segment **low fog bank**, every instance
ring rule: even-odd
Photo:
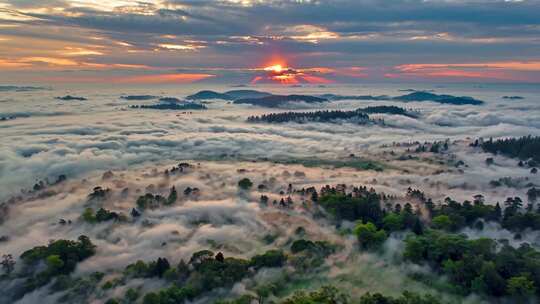
[[[343,101],[278,109],[269,109],[233,104],[220,100],[208,102],[205,111],[156,111],[129,108],[130,102],[119,99],[119,93],[59,92],[39,92],[9,93],[4,112],[16,118],[0,122],[4,143],[0,148],[0,254],[11,253],[16,261],[15,270],[22,269],[20,255],[27,250],[60,239],[76,240],[80,235],[87,235],[97,247],[95,254],[77,264],[72,276],[85,281],[98,270],[106,277],[86,284],[93,286],[122,277],[125,267],[139,260],[149,262],[165,257],[172,265],[189,260],[194,252],[206,249],[221,253],[226,257],[249,258],[275,248],[289,250],[294,240],[303,239],[328,242],[339,249],[323,258],[315,273],[308,271],[283,288],[285,294],[304,287],[311,289],[329,284],[340,285],[357,297],[368,291],[398,296],[403,290],[431,293],[442,299],[457,303],[485,303],[475,294],[463,298],[443,292],[435,287],[447,284],[447,277],[438,277],[430,284],[415,280],[415,276],[435,277],[433,269],[402,260],[405,233],[391,233],[379,252],[360,252],[357,238],[351,235],[356,223],[346,222],[338,224],[305,197],[291,190],[341,184],[363,186],[392,197],[389,207],[412,205],[427,222],[427,211],[418,198],[409,194],[417,190],[440,206],[448,196],[460,203],[481,196],[486,205],[504,204],[506,198],[521,197],[524,205],[536,203],[526,196],[529,189],[540,186],[540,174],[534,174],[528,166],[518,166],[518,160],[485,152],[471,145],[477,138],[540,135],[539,109],[533,93],[518,101],[501,100],[499,93],[482,93],[486,104],[478,106],[443,105],[429,102]],[[419,112],[417,117],[373,113],[373,119],[382,119],[384,123],[361,125],[348,122],[326,123],[322,122],[269,124],[246,122],[248,116],[287,111],[354,109],[375,105],[395,105]],[[220,298],[251,294],[264,283],[282,283],[294,275],[290,266],[277,269],[261,269],[234,284],[232,289],[216,289],[198,298],[195,303],[207,303]],[[540,234],[527,229],[518,235],[488,221],[482,229],[466,228],[459,231],[472,239],[484,238],[505,239],[509,245],[516,248],[525,243],[540,249]],[[89,302],[99,303],[106,298],[124,295],[130,287],[145,293],[168,286],[165,279],[136,278],[89,296]],[[64,294],[49,294],[46,285],[27,294],[16,303],[56,303]],[[115,220],[97,221],[91,217],[101,208],[114,212]],[[185,96],[183,91],[137,91],[138,95]],[[69,94],[86,97],[84,102],[60,102],[52,98]],[[163,206],[174,188],[178,192],[174,205]],[[243,177],[253,182],[249,192],[238,185]],[[141,202],[151,207],[140,207],[137,202],[148,192],[152,196]],[[7,290],[21,282],[13,281],[0,286]],[[312,89],[313,93],[323,93],[324,88]],[[358,89],[359,94],[368,89]]]
[[[49,240],[76,239],[80,235],[87,235],[98,248],[95,255],[77,265],[73,277],[86,277],[97,271],[106,272],[106,280],[118,277],[126,266],[138,260],[149,261],[165,257],[174,266],[181,260],[188,261],[193,253],[205,249],[222,252],[226,256],[247,258],[273,248],[286,248],[297,238],[328,241],[341,249],[327,259],[320,271],[306,275],[304,279],[311,289],[327,284],[338,284],[351,291],[352,295],[359,296],[368,291],[398,296],[404,290],[426,292],[426,286],[410,278],[414,273],[429,273],[431,269],[401,262],[399,256],[403,250],[403,235],[394,235],[385,242],[383,255],[372,253],[358,253],[356,239],[350,235],[341,235],[335,226],[323,218],[315,218],[311,209],[302,202],[301,197],[293,195],[294,208],[284,208],[271,204],[265,206],[260,204],[260,195],[265,194],[272,200],[286,197],[290,183],[296,189],[313,186],[318,189],[328,184],[360,184],[371,181],[376,189],[396,196],[399,201],[405,202],[406,185],[381,185],[372,181],[383,178],[386,173],[368,171],[360,172],[346,168],[332,170],[291,165],[245,162],[187,162],[192,165],[179,172],[170,170],[175,164],[164,166],[148,166],[137,169],[107,171],[102,174],[87,175],[84,179],[68,179],[34,193],[26,193],[21,200],[10,205],[9,215],[2,226],[2,234],[10,238],[2,244],[2,252],[11,253],[15,257],[35,246],[45,245]],[[197,303],[206,303],[216,297],[243,295],[260,282],[281,281],[285,270],[260,271],[255,277],[237,283],[231,291],[216,291],[198,300]],[[166,197],[173,186],[179,191],[179,198],[173,206],[145,210],[139,218],[133,218],[130,214],[140,196],[146,193],[159,194]],[[82,218],[86,208],[104,208],[127,216],[128,221],[108,221],[101,223],[89,223]],[[146,292],[167,286],[163,280],[142,279],[131,281],[126,285],[105,292],[105,296],[123,295],[130,286]],[[45,286],[24,296],[16,303],[32,303],[38,299],[44,303],[56,303],[63,294],[50,294]],[[258,190],[246,192],[238,188],[238,179],[248,177],[256,185],[265,185]],[[93,198],[88,195],[96,192],[96,185],[108,190],[105,195]],[[430,289],[430,291],[450,301],[455,297]],[[183,192],[187,188],[198,190],[187,195]],[[17,268],[23,263],[19,259]]]
[[[52,99],[61,92],[47,91],[45,95],[41,92],[11,93],[16,100],[6,103],[6,113],[25,113],[24,117],[0,123],[6,144],[0,147],[0,176],[1,200],[16,193],[17,189],[31,187],[36,180],[63,174],[74,177],[80,177],[95,170],[124,169],[135,165],[163,161],[189,159],[245,159],[290,157],[298,158],[315,156],[325,158],[342,158],[352,153],[363,156],[379,155],[381,145],[399,142],[446,140],[460,140],[468,138],[533,135],[540,135],[540,124],[537,118],[540,109],[531,98],[510,102],[490,96],[484,106],[465,106],[443,105],[427,102],[412,102],[404,104],[395,102],[340,101],[310,106],[319,109],[351,109],[373,105],[396,105],[419,111],[418,119],[397,115],[378,114],[373,117],[384,119],[386,125],[360,126],[349,123],[334,124],[320,123],[301,124],[291,123],[276,125],[246,123],[246,117],[290,109],[267,109],[249,106],[232,105],[224,101],[214,101],[208,104],[209,110],[188,112],[137,110],[128,108],[129,102],[121,100],[117,92],[100,94],[82,92],[78,94],[89,98],[84,103],[62,102]],[[161,91],[153,95],[173,95]],[[310,88],[295,88],[301,90],[309,92]]]

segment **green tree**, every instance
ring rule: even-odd
[[[507,292],[511,295],[519,297],[527,297],[532,295],[536,293],[536,288],[533,281],[529,280],[526,276],[515,276],[508,279],[507,284]]]
[[[242,189],[245,190],[249,190],[253,185],[252,181],[251,180],[247,178],[243,178],[238,182],[238,186]]]
[[[51,273],[56,273],[60,271],[64,265],[64,262],[59,255],[51,255],[46,258],[47,271],[48,271]]]
[[[432,227],[436,229],[446,230],[450,230],[450,229],[452,226],[452,222],[449,216],[445,215],[438,215],[432,219]]]
[[[363,295],[360,299],[359,304],[442,304],[439,300],[433,296],[428,294],[423,296],[416,293],[406,291],[398,298],[396,298],[385,296],[379,293],[372,294],[368,293]]]
[[[499,297],[504,295],[506,291],[506,282],[497,271],[494,262],[484,262],[481,268],[480,272],[480,276],[472,282],[477,284],[471,286],[474,291],[481,292],[481,290],[475,290],[475,288],[483,288],[485,285],[485,289],[483,290],[486,294],[490,294],[496,297]]]
[[[139,297],[139,291],[135,290],[137,289],[130,288],[126,291],[125,296],[125,300],[129,303],[134,303]]]
[[[338,291],[335,287],[329,286],[322,286],[319,290],[308,293],[301,291],[297,292],[291,297],[279,303],[281,304],[345,304],[349,303],[348,297]]]
[[[175,203],[177,200],[178,195],[176,190],[174,186],[171,189],[166,201],[166,204],[170,205]]]
[[[391,232],[395,231],[399,231],[403,229],[403,218],[400,214],[392,213],[388,213],[383,219],[383,228],[387,231]]]
[[[417,216],[413,225],[412,231],[417,235],[422,235],[424,233],[424,229],[423,225],[421,221]]]
[[[96,222],[96,218],[94,214],[94,210],[91,208],[86,208],[81,216],[84,221],[90,223],[94,223]]]
[[[285,262],[287,258],[281,250],[270,250],[261,255],[257,255],[252,257],[250,263],[255,269],[266,267],[282,267]]]
[[[355,226],[354,233],[358,238],[359,244],[362,249],[371,249],[375,248],[379,246],[386,240],[387,236],[386,232],[383,230],[377,230],[377,228],[372,222],[368,222],[365,224],[360,222]]]
[[[159,304],[161,303],[159,294],[153,292],[149,292],[151,293],[146,294],[143,299],[143,304]]]

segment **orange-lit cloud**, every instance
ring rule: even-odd
[[[132,76],[120,77],[113,79],[114,82],[121,83],[143,83],[147,84],[152,83],[191,83],[195,82],[212,77],[215,77],[215,75],[209,74],[185,73],[187,74],[162,74],[148,75]]]
[[[77,61],[69,59],[64,58],[46,57],[25,57],[18,60],[19,62],[28,63],[36,63],[52,65],[57,66],[76,66],[80,64]]]
[[[62,54],[66,56],[90,56],[94,55],[95,56],[99,56],[104,55],[104,53],[99,51],[82,48],[80,48],[66,47],[66,49]]]
[[[0,68],[3,69],[11,69],[22,68],[31,67],[32,65],[33,64],[23,62],[0,59]]]
[[[354,78],[365,78],[369,77],[369,74],[367,73],[367,69],[362,67],[351,67],[347,68],[344,68],[336,69],[335,72],[336,75]]]
[[[474,68],[495,69],[513,70],[528,71],[540,71],[540,61],[502,61],[498,62],[474,63],[443,64],[409,64],[397,66],[396,69],[403,71],[414,71],[432,69],[439,69],[443,68],[454,69]]]
[[[531,81],[531,79],[522,73],[540,72],[540,61],[499,61],[497,62],[473,63],[439,64],[407,64],[394,67],[394,71],[383,75],[388,78],[412,78],[416,77],[423,78],[468,78],[487,79],[517,81]]]
[[[182,74],[179,73],[175,74],[156,74],[146,75],[124,76],[87,76],[55,77],[48,77],[41,80],[43,81],[64,83],[106,83],[129,84],[163,84],[172,83],[179,84],[192,83],[206,79],[211,77],[215,77],[215,75],[209,74],[194,74],[188,73]]]
[[[10,59],[4,59],[0,58],[0,68],[7,69],[19,69],[54,70],[70,68],[71,69],[77,69],[79,68],[101,70],[106,69],[151,69],[151,67],[145,65],[131,64],[107,64],[87,62],[74,59],[55,57],[20,57],[22,58]]]
[[[206,48],[207,47],[203,45],[191,44],[159,44],[158,47],[162,49],[170,50],[183,51],[196,51],[200,49]]]
[[[334,32],[329,31],[321,27],[310,25],[301,25],[292,27],[290,31],[296,33],[288,37],[295,40],[305,41],[313,43],[317,43],[321,40],[327,40],[340,38],[339,34]]]
[[[311,75],[304,75],[300,77],[302,79],[309,83],[318,84],[326,84],[335,83],[332,80],[317,76]]]
[[[327,74],[335,71],[329,68],[314,68],[298,69],[287,67],[283,60],[279,60],[263,68],[256,69],[253,71],[259,71],[259,75],[257,75],[252,79],[251,83],[254,84],[261,82],[266,83],[278,83],[287,85],[304,83],[319,84],[324,84],[333,83],[333,81],[319,75]]]

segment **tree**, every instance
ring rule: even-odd
[[[428,294],[423,296],[416,293],[406,291],[398,298],[396,298],[385,296],[379,293],[372,294],[368,293],[363,295],[360,299],[359,304],[439,304],[441,303],[438,299],[433,296]]]
[[[82,215],[82,219],[86,222],[90,223],[94,223],[96,222],[96,218],[94,214],[94,210],[91,208],[86,208]]]
[[[1,260],[0,264],[5,273],[9,275],[14,269],[16,263],[13,259],[12,255],[10,254],[4,254],[2,257],[2,262]]]
[[[494,262],[484,262],[481,268],[480,272],[480,276],[474,280],[478,283],[481,279],[481,284],[486,286],[484,290],[487,294],[490,294],[496,297],[499,297],[504,295],[506,291],[506,283],[504,279],[500,275],[497,271]],[[480,288],[479,284],[476,284],[476,288]]]
[[[245,190],[249,190],[253,185],[253,184],[250,179],[246,178],[242,178],[238,183],[238,185],[241,189]]]
[[[95,216],[95,220],[98,222],[102,222],[117,219],[119,218],[119,216],[116,212],[112,212],[103,208],[101,208],[96,212]]]
[[[142,214],[134,208],[132,208],[131,212],[131,216],[134,218],[138,217]]]
[[[282,267],[287,259],[282,250],[270,250],[261,255],[257,255],[252,257],[250,263],[255,269],[266,267]]]
[[[171,189],[166,202],[169,205],[174,204],[176,202],[177,198],[178,197],[177,192],[174,186]]]
[[[215,253],[209,250],[202,250],[192,254],[192,256],[189,262],[189,264],[196,266],[207,260],[213,259],[214,254]]]
[[[441,215],[434,217],[432,220],[432,227],[436,229],[446,230],[450,230],[450,229],[452,225],[452,221],[451,221],[449,216],[445,215]]]
[[[424,231],[423,225],[421,221],[417,216],[416,219],[412,229],[413,233],[415,233],[417,235],[421,235],[425,232]]]
[[[137,289],[130,288],[126,291],[125,296],[125,298],[128,303],[134,303],[139,297],[139,291],[135,290]]]
[[[224,262],[225,259],[223,254],[222,252],[218,252],[215,257],[215,260],[219,262]]]
[[[496,221],[500,221],[500,220],[502,216],[502,210],[500,206],[499,202],[497,202],[494,208],[494,210],[492,216]]]
[[[356,226],[354,230],[355,233],[358,238],[359,244],[362,249],[371,249],[375,248],[379,246],[386,240],[387,236],[386,232],[383,230],[377,230],[376,226],[371,222],[367,222],[366,224],[359,222]]]
[[[507,292],[513,296],[522,297],[527,297],[532,295],[536,293],[536,288],[533,281],[529,280],[526,276],[515,276],[508,279],[507,284]]]
[[[161,278],[166,271],[170,268],[170,265],[167,259],[165,258],[158,258],[156,262],[155,268],[155,272],[157,275],[157,276]]]
[[[313,191],[311,195],[311,201],[314,202],[318,202],[319,198],[317,191]]]
[[[64,261],[61,259],[59,255],[51,255],[46,258],[46,260],[47,270],[51,273],[56,273],[61,270],[61,269],[64,265]]]
[[[319,290],[308,293],[301,291],[296,293],[291,297],[279,303],[282,304],[341,304],[345,304],[349,303],[347,296],[339,292],[335,287],[331,286],[322,286]]]
[[[219,301],[214,302],[214,304],[251,304],[254,300],[258,299],[257,298],[251,295],[244,295],[236,299],[227,301],[217,300]]]
[[[383,219],[383,228],[387,231],[391,232],[394,231],[398,231],[403,229],[403,218],[400,214],[392,213],[388,213]]]
[[[157,293],[151,292],[147,294],[146,294],[143,299],[143,304],[161,304],[160,297]]]

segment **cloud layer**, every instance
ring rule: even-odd
[[[363,67],[371,79],[409,79],[449,80],[467,78],[497,81],[539,82],[540,25],[536,13],[540,8],[537,0],[519,1],[397,1],[387,2],[364,0],[302,1],[166,1],[136,2],[112,0],[97,5],[92,1],[13,1],[0,5],[0,66],[16,71],[42,69],[50,72],[65,69],[80,71],[80,78],[97,82],[95,72],[82,70],[106,70],[111,75],[142,74],[141,68],[151,68],[157,75],[178,67],[197,70],[212,69],[221,81],[249,81],[253,76],[249,69],[260,67],[279,59],[296,68],[328,67],[336,69],[340,68]],[[336,73],[333,80],[358,82],[358,78]],[[240,77],[229,69],[240,70],[252,77]]]

